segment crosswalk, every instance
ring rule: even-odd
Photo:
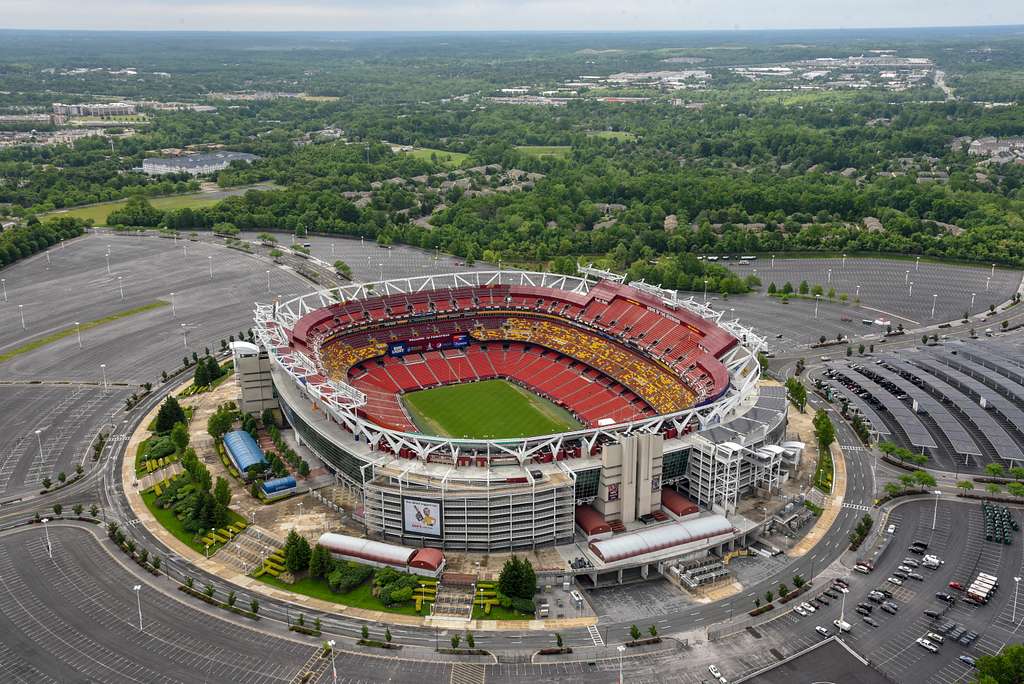
[[[842,503],[842,508],[847,508],[866,512],[871,510],[873,508],[865,505],[847,502]]]
[[[588,625],[588,631],[595,645],[595,646],[602,647],[606,645],[602,637],[598,628],[594,625]]]
[[[486,672],[485,665],[474,663],[453,663],[450,679],[450,684],[484,684]]]

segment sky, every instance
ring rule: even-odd
[[[1024,24],[1024,0],[533,0],[87,0],[1,0],[0,27],[20,29],[208,30],[582,30],[718,30],[722,29],[863,28]]]

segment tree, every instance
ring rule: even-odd
[[[83,505],[80,503],[78,503],[73,506],[73,511],[76,516],[81,516],[82,513],[84,509]]]
[[[219,409],[212,414],[208,420],[207,427],[208,433],[215,439],[221,439],[228,432],[232,429],[235,417],[233,412]]]
[[[774,599],[774,595],[772,591],[766,591],[765,594],[765,602],[771,604]]]
[[[473,633],[467,629],[466,634],[466,640],[467,646],[471,649],[475,648],[475,639]]]
[[[214,498],[218,505],[226,508],[230,503],[232,496],[228,480],[223,477],[217,477],[216,483],[214,489]]]
[[[387,643],[391,642],[393,637],[391,632],[390,631],[389,627],[386,627],[385,630],[384,636]]]
[[[768,285],[767,293],[770,295],[775,295],[777,292],[776,284],[774,282],[770,282],[769,287]]]
[[[789,589],[784,583],[780,583],[778,588],[778,592],[780,597],[784,598],[789,594]]]
[[[657,638],[658,634],[657,626],[653,624],[649,626],[648,632],[652,638]]]
[[[43,484],[44,489],[49,489],[52,485],[52,481],[49,477],[45,477],[42,481],[42,486]]]
[[[257,598],[252,598],[250,601],[250,612],[254,613],[254,614],[258,613],[259,609],[259,602]]]
[[[556,632],[555,636],[556,644],[558,648],[562,648],[563,646],[563,638],[561,634]]]
[[[532,599],[536,592],[536,575],[531,563],[528,559],[521,559],[517,556],[512,556],[505,563],[499,576],[499,591],[506,596],[528,599]]]
[[[458,649],[461,641],[461,637],[459,634],[455,634],[450,637],[450,642],[453,649]]]
[[[190,437],[187,425],[183,422],[179,422],[174,425],[170,432],[170,438],[177,450],[183,452],[188,445]]]
[[[1005,467],[1000,463],[996,462],[992,462],[985,466],[985,471],[989,476],[996,477],[1000,477],[1004,476]]]
[[[80,476],[84,473],[84,468],[82,464],[78,462],[75,466],[75,467],[76,476]]]
[[[969,480],[962,480],[957,482],[956,486],[966,492],[970,491],[974,489],[974,483]]]
[[[58,473],[58,481],[63,485],[66,481],[67,477],[65,472],[62,471]]]
[[[761,603],[761,599],[759,597],[755,597],[754,599],[755,609],[760,607]]]
[[[810,290],[809,284],[806,280],[802,280],[799,285],[799,295],[805,295],[809,294]]]
[[[94,505],[91,505],[89,510],[90,514],[91,517],[96,518],[98,514],[99,510],[99,508],[96,504],[92,504]]]
[[[63,508],[61,504],[57,503],[53,505],[52,509],[54,513],[57,517],[61,516]]]
[[[237,598],[236,593],[233,589],[228,593],[226,601],[228,605],[233,607],[235,605]]]
[[[976,665],[979,675],[978,680],[979,684],[1020,684],[1024,670],[1024,644],[1019,644],[1006,645],[998,655],[985,655],[978,658]]]
[[[205,387],[210,384],[211,380],[208,374],[208,369],[205,363],[197,363],[195,368],[193,381],[195,386],[200,387]]]
[[[895,482],[889,482],[884,485],[884,490],[888,496],[892,497],[897,495],[903,492],[905,488],[901,486]]]
[[[865,346],[862,342],[858,347],[858,353],[859,355],[863,355],[865,351]]]
[[[801,575],[797,574],[792,578],[792,582],[794,585],[794,587],[798,589],[805,585],[805,581]]]
[[[293,529],[288,534],[284,550],[285,552],[285,566],[293,575],[308,570],[311,554],[310,547],[308,541]]]
[[[165,434],[171,431],[176,423],[187,423],[187,418],[184,411],[174,396],[168,396],[160,408],[157,415],[155,423],[155,431],[159,434]]]
[[[316,578],[320,577],[324,577],[330,572],[332,561],[329,549],[317,543],[312,550],[308,567],[310,577]]]
[[[639,628],[636,624],[632,624],[630,628],[630,635],[633,641],[635,641],[639,639],[641,635],[641,632]]]
[[[997,483],[991,483],[986,486],[988,493],[993,495],[997,495],[1001,493],[1002,489],[1001,485]]]

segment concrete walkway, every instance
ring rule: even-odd
[[[845,458],[841,447],[836,442],[832,447],[834,469],[832,494],[826,498],[823,512],[811,530],[792,548],[787,552],[787,556],[794,558],[799,558],[814,548],[834,524],[842,508],[845,496],[847,480]]]

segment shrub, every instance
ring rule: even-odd
[[[512,608],[524,614],[533,614],[535,610],[534,602],[530,599],[516,598],[512,598],[511,603]]]
[[[326,575],[330,589],[337,593],[346,593],[361,585],[373,575],[373,569],[368,566],[362,565],[349,561],[334,563],[334,569]]]

